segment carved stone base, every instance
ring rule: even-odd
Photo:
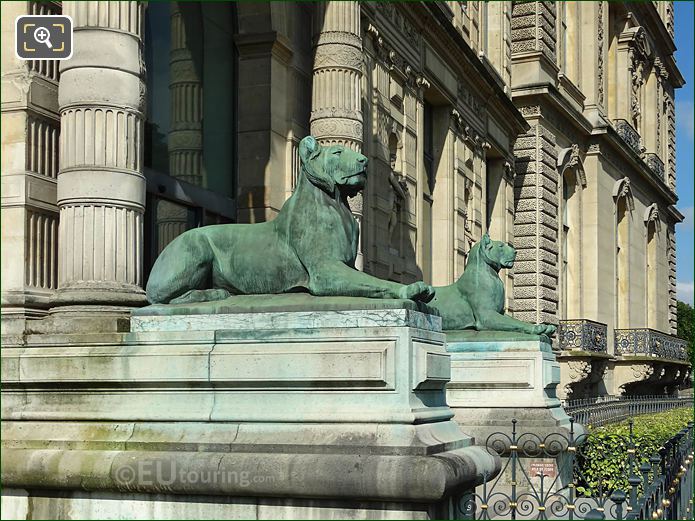
[[[491,433],[499,431],[511,432],[511,421],[516,418],[520,430],[532,431],[541,436],[556,432],[569,433],[570,418],[565,412],[556,394],[556,388],[560,381],[560,366],[546,336],[514,334],[513,340],[509,334],[492,332],[479,333],[475,335],[447,331],[447,349],[451,356],[451,381],[447,386],[447,402],[454,412],[456,420],[467,434],[473,435],[478,444],[483,444]],[[575,428],[576,436],[584,431],[578,424]]]
[[[341,324],[338,312],[248,313],[239,315],[220,331],[216,315],[198,315],[195,331],[190,320],[184,330],[175,330],[176,316],[139,316],[140,327],[150,319],[164,319],[162,330],[90,335],[37,335],[26,338],[28,347],[3,349],[2,449],[3,517],[80,518],[128,518],[132,517],[195,518],[453,518],[459,497],[499,471],[499,459],[477,446],[454,423],[444,392],[451,370],[437,316],[428,321],[422,312],[402,309],[346,310]],[[364,322],[378,314],[378,325]],[[138,502],[144,514],[132,514]]]

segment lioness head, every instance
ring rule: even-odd
[[[484,234],[479,244],[480,254],[486,263],[491,266],[497,271],[502,268],[512,268],[516,257],[516,249],[508,243],[500,241],[495,241],[491,240],[488,234]]]
[[[304,171],[311,182],[330,194],[334,193],[337,186],[347,195],[354,195],[365,187],[366,180],[366,168],[368,160],[365,156],[342,145],[321,146],[313,136],[307,136],[299,143],[299,153]]]

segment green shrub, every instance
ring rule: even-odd
[[[575,472],[578,493],[587,496],[606,495],[617,489],[629,492],[628,478],[630,474],[629,461],[629,420],[621,423],[595,428],[588,426],[588,439],[578,450],[578,468]],[[642,477],[637,469],[661,448],[663,444],[685,427],[689,421],[693,421],[693,408],[680,408],[661,413],[636,416],[633,420],[633,437],[635,448],[635,468],[637,475]]]

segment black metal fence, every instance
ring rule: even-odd
[[[544,437],[528,432],[521,434],[517,433],[517,422],[513,419],[511,434],[500,432],[490,435],[486,441],[487,449],[503,458],[503,469],[496,478],[482,485],[472,494],[461,499],[458,504],[459,516],[466,519],[564,519],[568,520],[597,519],[643,519],[693,519],[693,426],[692,422],[674,436],[656,453],[647,458],[640,450],[633,435],[631,422],[628,436],[615,445],[628,448],[620,451],[626,459],[627,490],[620,490],[607,478],[598,480],[598,486],[582,490],[582,485],[597,478],[584,475],[582,461],[587,457],[582,448],[586,441],[586,433],[576,437],[573,421],[567,437],[557,432]]]
[[[693,397],[672,397],[660,395],[652,396],[628,396],[624,397],[608,396],[593,398],[570,400],[564,402],[563,406],[568,415],[572,417],[577,424],[597,426],[623,421],[640,414],[656,413],[680,407],[688,407],[693,405]]]

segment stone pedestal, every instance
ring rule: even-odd
[[[514,333],[461,331],[447,333],[447,349],[451,356],[452,370],[451,382],[447,386],[447,402],[454,412],[456,421],[470,434],[474,435],[479,444],[484,444],[486,436],[493,432],[511,430],[511,419],[517,419],[519,426],[535,432],[554,432],[568,428],[570,420],[556,395],[556,388],[560,381],[560,368],[547,337]]]
[[[3,349],[3,431],[2,440],[3,518],[30,516],[57,518],[192,517],[239,518],[452,518],[460,515],[460,498],[499,470],[499,461],[461,432],[445,400],[444,389],[451,372],[439,319],[411,301],[312,297],[306,294],[270,297],[234,297],[222,302],[195,306],[154,306],[134,311],[130,333],[89,335],[38,335],[27,340],[31,347]]]
[[[572,425],[555,393],[560,380],[560,367],[547,337],[503,332],[447,331],[447,349],[451,356],[451,380],[447,385],[447,402],[454,412],[454,418],[466,433],[474,437],[476,444],[503,456],[504,473],[486,493],[491,494],[499,492],[510,494],[513,484],[518,495],[540,486],[539,472],[546,472],[545,489],[558,490],[572,480],[572,470],[566,463],[565,451],[571,438],[576,439],[582,437],[585,429],[579,424]],[[507,464],[511,451],[515,451],[516,463]],[[516,467],[516,478],[511,471],[512,467]],[[525,470],[522,474],[519,465]]]

